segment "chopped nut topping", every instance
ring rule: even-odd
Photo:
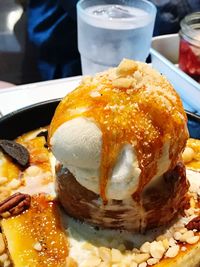
[[[175,239],[171,237],[169,240],[169,246],[173,246],[177,244],[175,243],[177,243]]]
[[[40,251],[42,250],[42,246],[40,242],[36,242],[33,247],[34,247],[35,250]]]
[[[102,95],[97,91],[92,91],[90,94],[90,96],[94,98],[99,97]]]
[[[132,78],[119,78],[114,80],[113,79],[112,84],[113,86],[119,88],[130,88],[132,84],[134,81]]]
[[[141,263],[137,266],[140,267],[146,267],[147,265],[147,263],[145,262]]]
[[[187,163],[191,161],[194,157],[195,153],[193,149],[189,147],[186,147],[182,155],[182,156],[184,163]]]
[[[138,264],[146,261],[150,258],[150,254],[146,253],[139,253],[141,254],[137,254],[133,255],[133,259],[137,264],[138,262]]]
[[[90,255],[87,260],[87,264],[86,262],[87,266],[86,264],[87,267],[89,262],[90,264],[90,266],[98,266],[99,263],[100,265],[101,259],[100,258],[94,255]]]
[[[176,257],[178,253],[180,248],[179,245],[175,245],[171,247],[170,246],[165,255],[165,256],[169,258],[171,258]]]
[[[112,262],[116,263],[114,262],[120,262],[122,260],[123,256],[121,252],[119,250],[112,248],[111,250],[112,258]]]
[[[192,236],[194,237],[190,237],[186,239],[186,242],[189,244],[194,244],[198,242],[200,237],[198,236]]]
[[[180,236],[179,241],[183,242],[187,242],[187,240],[193,237],[194,237],[194,232],[191,230],[190,230],[186,232]]]
[[[150,242],[146,242],[140,247],[140,251],[144,253],[150,253],[150,244],[151,246]]]
[[[180,240],[182,238],[182,234],[180,232],[176,232],[174,233],[174,237],[176,240]]]
[[[155,258],[151,258],[147,260],[148,265],[151,265],[149,266],[157,264],[159,261],[160,260]]]
[[[132,75],[135,70],[137,70],[137,65],[134,61],[127,59],[123,59],[119,65],[116,70],[117,74],[123,76]]]
[[[169,242],[167,238],[163,239],[165,240],[162,240],[163,245],[166,251],[169,247]]]
[[[181,246],[181,251],[186,251],[187,249],[184,245],[182,248]]]
[[[161,241],[153,241],[150,246],[150,253],[153,258],[161,259],[163,256],[165,252],[165,249]]]
[[[14,190],[20,187],[21,183],[21,181],[17,179],[14,179],[7,185],[10,189]]]

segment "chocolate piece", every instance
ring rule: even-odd
[[[22,145],[13,141],[7,140],[0,140],[0,148],[3,152],[4,153],[9,156],[15,161],[22,167],[26,167],[29,162],[29,153],[27,149]]]
[[[0,203],[0,214],[2,217],[5,212],[10,215],[8,216],[18,215],[30,207],[31,199],[30,195],[26,194],[23,194],[18,192],[5,199],[5,200]]]

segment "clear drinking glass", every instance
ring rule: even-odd
[[[78,27],[78,46],[81,57],[82,70],[83,74],[92,74],[106,69],[110,67],[118,65],[123,58],[127,58],[141,61],[145,61],[148,55],[153,31],[156,13],[156,7],[148,1],[144,0],[80,0],[77,5]]]

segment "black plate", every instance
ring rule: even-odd
[[[14,139],[22,134],[27,132],[49,124],[53,116],[55,110],[57,106],[61,99],[56,99],[39,103],[26,107],[11,113],[5,116],[0,119],[0,139]],[[200,116],[194,114],[187,111],[188,121],[188,126],[191,137],[200,139]]]

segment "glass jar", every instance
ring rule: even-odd
[[[179,33],[180,37],[179,58],[179,67],[186,73],[199,82],[200,82],[200,12],[196,12],[186,16],[180,23],[181,29]]]

